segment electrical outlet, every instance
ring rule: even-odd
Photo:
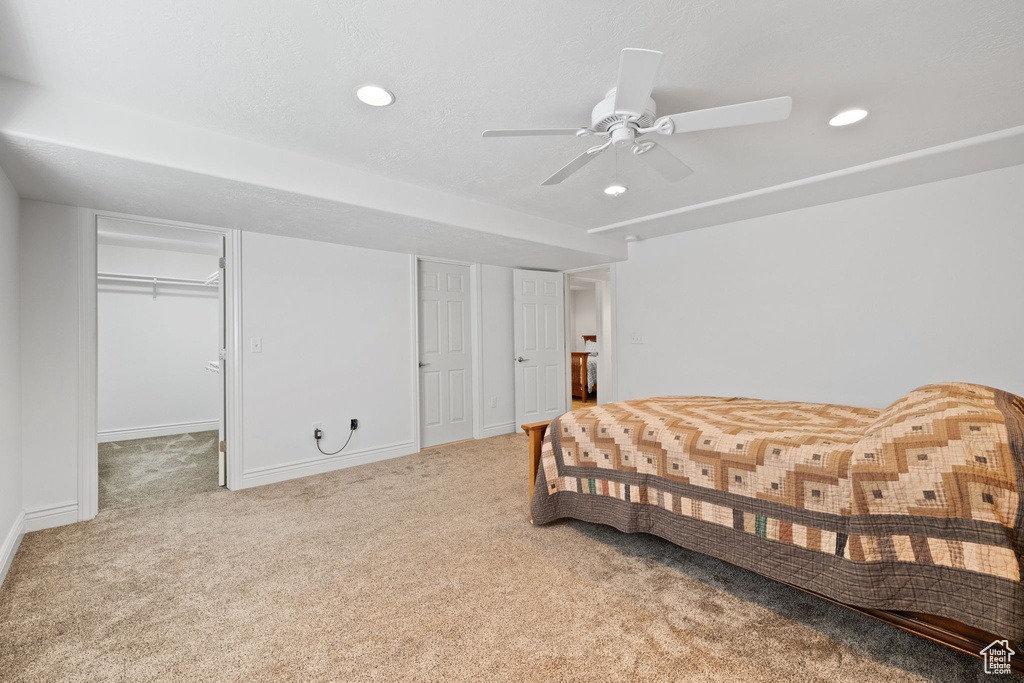
[[[493,408],[497,408],[497,398],[495,397],[491,397],[490,402],[490,407]]]
[[[314,435],[314,438],[316,438],[315,436],[318,432],[322,435],[322,423],[320,422],[315,422],[312,424]]]
[[[644,344],[644,338],[642,334],[637,333],[633,333],[630,338],[631,344]]]
[[[358,427],[358,419],[351,419],[350,424],[350,430],[356,430]]]

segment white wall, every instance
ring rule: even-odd
[[[883,407],[919,385],[945,381],[977,382],[1024,395],[1024,368],[1020,350],[1024,332],[1024,267],[1024,165],[631,244],[629,261],[616,265],[618,395],[621,399],[665,394],[743,396]],[[644,335],[645,344],[629,344],[632,332]]]
[[[586,289],[573,290],[571,293],[573,309],[573,315],[571,347],[573,351],[581,352],[585,350],[585,343],[582,335],[598,335],[596,296],[595,286],[591,282]]]
[[[514,379],[513,298],[512,269],[503,267],[483,265],[481,269],[482,358],[483,414],[482,436],[486,437],[515,431]]]
[[[169,434],[208,429],[219,420],[218,375],[204,369],[205,364],[218,358],[218,296],[216,288],[159,287],[155,299],[149,286],[101,282],[98,287],[98,427],[101,440],[144,437],[154,433]],[[97,250],[98,271],[196,279],[205,279],[218,269],[217,255],[100,244]]]
[[[252,233],[242,235],[243,403],[244,486],[255,485],[414,452],[412,265],[408,255]],[[322,422],[325,435],[323,450],[335,451],[347,438],[350,418],[359,418],[359,427],[345,451],[331,459],[320,454],[312,437],[313,422]],[[249,351],[251,338],[262,339],[262,353]]]
[[[408,255],[245,232],[242,236],[243,340],[243,408],[244,486],[251,486],[415,452],[418,404],[415,396],[414,259]],[[481,265],[483,437],[514,431],[514,408],[512,326],[512,270]],[[323,423],[325,451],[335,451],[349,434],[349,419],[359,418],[359,426],[347,448],[333,458],[319,454],[312,436],[313,422]],[[250,351],[252,338],[261,339],[262,352]]]
[[[24,504],[28,529],[77,521],[78,471],[78,395],[79,349],[78,308],[79,210],[73,207],[24,200],[20,203],[21,219],[20,239],[22,430]]]
[[[0,585],[2,583],[23,531],[21,416],[21,344],[19,262],[19,199],[4,172],[0,169]]]

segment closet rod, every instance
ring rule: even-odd
[[[152,285],[157,284],[214,287],[220,285],[217,281],[210,279],[197,279],[164,277],[104,272],[97,273],[97,279],[103,281],[111,281]]]

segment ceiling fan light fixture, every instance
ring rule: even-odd
[[[368,105],[376,107],[383,107],[391,105],[395,102],[395,95],[390,91],[380,86],[367,84],[359,87],[355,90],[356,97],[362,102]]]
[[[595,136],[605,141],[586,149],[541,183],[542,187],[556,185],[578,172],[599,154],[609,149],[630,148],[633,154],[669,182],[678,182],[694,172],[667,148],[644,136],[663,136],[786,120],[792,111],[792,97],[784,96],[685,112],[658,117],[657,104],[651,96],[663,54],[655,50],[627,48],[620,52],[619,72],[616,84],[592,110],[590,126],[578,126],[574,128],[516,129],[486,129],[482,137],[542,136]],[[606,194],[613,197],[619,196],[629,189],[616,183],[603,189]]]
[[[863,109],[851,109],[839,113],[829,120],[829,126],[837,127],[849,125],[860,121],[868,115],[868,111]]]

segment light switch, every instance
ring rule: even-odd
[[[631,334],[631,344],[644,344],[644,338],[642,334],[636,333]]]
[[[253,353],[262,353],[262,339],[257,337],[253,337],[250,341],[250,351]]]

